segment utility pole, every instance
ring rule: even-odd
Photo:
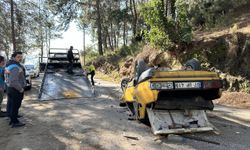
[[[10,0],[11,8],[11,21],[12,35],[13,49],[13,51],[16,51],[16,41],[15,36],[14,21],[14,11],[13,0]]]

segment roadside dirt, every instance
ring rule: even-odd
[[[222,96],[221,98],[216,100],[215,103],[218,104],[229,106],[240,108],[250,108],[250,94],[249,94],[242,92],[223,92]]]
[[[249,139],[250,133],[250,126],[247,122],[243,123],[230,121],[220,117],[224,112],[217,111],[217,113],[209,112],[209,121],[220,131],[219,135],[212,132],[188,135],[189,136],[218,142],[220,145],[194,140],[177,135],[163,136],[154,136],[149,127],[137,121],[128,121],[128,109],[119,107],[119,97],[121,93],[119,86],[113,83],[96,80],[95,97],[86,99],[87,98],[66,100],[44,101],[42,102],[35,100],[39,86],[40,85],[34,84],[34,89],[26,93],[25,100],[22,105],[21,112],[24,116],[21,120],[26,123],[25,127],[17,129],[13,129],[8,126],[8,122],[5,118],[0,118],[0,150],[49,150],[53,149],[60,150],[66,149],[81,150],[103,149],[104,150],[109,149],[118,150],[116,149],[133,150],[153,149],[187,150],[200,149],[209,150],[213,149],[226,150],[232,149],[243,150],[250,149]]]

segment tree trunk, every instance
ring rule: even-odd
[[[162,7],[164,11],[164,16],[166,16],[165,7],[164,2],[165,4],[165,0],[161,0]]]
[[[171,9],[170,10],[172,18],[175,19],[175,9],[176,11],[175,6],[175,0],[170,0],[170,7]]]
[[[168,10],[168,6],[169,0],[166,0],[164,12],[165,13],[165,17],[167,17],[169,15]]]
[[[116,43],[118,49],[119,45],[120,35],[120,27],[117,32],[117,45]]]
[[[107,50],[108,47],[107,42],[108,32],[106,27],[105,26],[104,33],[103,42],[104,50]]]
[[[112,39],[111,40],[111,35],[112,34],[108,33],[108,40],[110,49],[113,50]]]
[[[43,62],[43,51],[44,51],[44,47],[43,47],[43,34],[41,34],[41,62]],[[47,36],[47,35],[46,35]],[[47,38],[47,37],[46,37]],[[47,39],[46,39],[47,40]]]
[[[165,6],[165,0],[162,0],[162,5],[164,12],[164,17],[168,16],[167,15],[167,10],[165,9],[166,7],[165,8],[166,4]]]
[[[127,42],[126,44],[126,32],[127,28],[126,30],[127,24],[127,20],[126,16],[127,18],[126,14],[127,16],[128,4],[128,0],[126,0],[126,12],[124,16],[123,17],[124,22],[123,25],[123,46],[126,46]]]
[[[116,39],[116,32],[114,30],[113,35],[114,39],[113,37],[114,48],[117,48],[116,41],[117,37]]]
[[[97,23],[97,27],[98,41],[98,50],[100,55],[103,55],[102,42],[102,29],[101,22],[100,7],[100,0],[96,0],[96,4],[97,14],[97,21],[96,19]]]
[[[110,43],[111,47],[112,52],[114,49],[114,40],[113,29],[114,31],[113,27],[113,23],[111,21],[110,30],[110,41],[111,45]]]
[[[43,47],[44,44],[42,39],[41,44],[41,56],[43,56],[44,46]],[[41,58],[41,63],[43,60],[42,61],[43,57],[41,57]]]
[[[136,9],[135,2],[134,0],[130,0],[130,7],[131,13],[133,17],[132,26],[133,34],[134,38],[136,36],[137,28],[137,13]]]
[[[123,28],[123,46],[126,46],[126,21],[124,21]]]
[[[10,1],[11,7],[11,22],[12,36],[13,50],[14,51],[16,51],[16,41],[15,36],[14,21],[14,11],[13,0]]]
[[[166,0],[166,9],[165,7],[166,11],[166,16],[170,16],[171,13],[170,8],[170,0]]]
[[[135,0],[133,0],[134,14],[135,15],[134,20],[135,36],[137,32],[137,20],[138,20],[136,7]]]

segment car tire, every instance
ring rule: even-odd
[[[190,59],[192,60],[188,60],[185,65],[187,68],[187,66],[191,66],[193,69],[194,70],[201,70],[201,66],[200,62],[196,59]]]

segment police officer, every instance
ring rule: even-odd
[[[10,109],[9,107],[10,123],[8,124],[12,125],[12,128],[24,126],[24,125],[26,125],[18,120],[18,115],[19,109],[21,105],[23,99],[24,93],[24,88],[26,83],[25,76],[25,71],[21,64],[23,57],[22,52],[14,52],[14,53],[12,56],[12,60],[6,67],[7,77],[6,81],[8,88],[7,87],[7,92],[9,104]]]

